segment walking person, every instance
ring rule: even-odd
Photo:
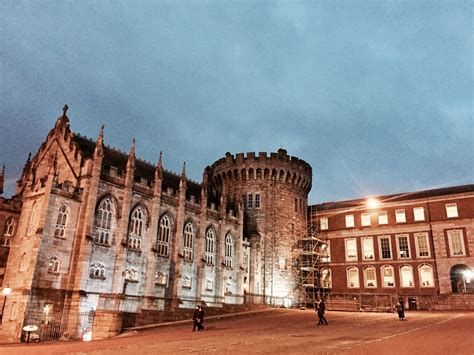
[[[399,320],[403,320],[405,318],[404,311],[403,301],[401,300],[399,300],[395,306],[395,308],[398,314],[399,318]]]
[[[205,327],[203,326],[204,320],[204,310],[202,306],[199,306],[198,319],[198,331],[205,330]]]
[[[318,302],[317,312],[319,319],[319,321],[317,325],[322,325],[320,324],[328,325],[328,323],[324,316],[325,312],[325,304],[323,299],[319,299],[321,300]]]
[[[198,323],[199,317],[199,308],[200,308],[197,304],[196,306],[193,315],[192,320],[193,318],[193,328],[192,330],[193,332],[197,330],[195,329],[199,330],[199,321]]]

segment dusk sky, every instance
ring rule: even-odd
[[[473,60],[473,14],[471,1],[240,1],[58,1],[50,2],[1,0],[0,8],[0,164],[5,164],[7,176],[5,196],[11,195],[29,152],[35,153],[67,103],[71,129],[95,140],[101,124],[105,124],[105,143],[128,153],[133,136],[137,139],[136,153],[139,158],[155,163],[162,149],[165,168],[179,173],[184,160],[190,179],[201,181],[203,169],[229,152],[276,151],[283,146],[291,154],[307,161],[313,167],[313,187],[309,197],[309,203],[474,183]]]

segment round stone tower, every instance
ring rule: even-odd
[[[297,239],[306,234],[307,224],[307,197],[312,185],[312,168],[308,163],[295,157],[290,157],[285,149],[279,149],[277,153],[259,152],[258,156],[254,153],[232,155],[228,153],[209,168],[210,182],[219,195],[226,199],[226,206],[242,204],[244,211],[244,238],[250,242],[250,250],[248,280],[248,292],[252,294],[263,295],[263,300],[268,304],[290,305],[297,299],[298,271],[295,266]]]

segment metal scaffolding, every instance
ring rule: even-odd
[[[313,222],[311,210],[311,221],[306,234],[299,238],[297,244],[297,270],[299,277],[298,285],[300,297],[300,307],[305,307],[309,306],[314,307],[316,300],[322,297],[327,297],[331,286],[330,281],[330,271],[328,267],[329,257],[329,252],[327,234],[320,231],[320,225],[318,219]]]

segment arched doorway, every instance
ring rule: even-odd
[[[452,289],[452,293],[463,293],[474,292],[473,278],[474,276],[472,271],[467,265],[459,264],[452,267],[450,271],[450,277]]]

